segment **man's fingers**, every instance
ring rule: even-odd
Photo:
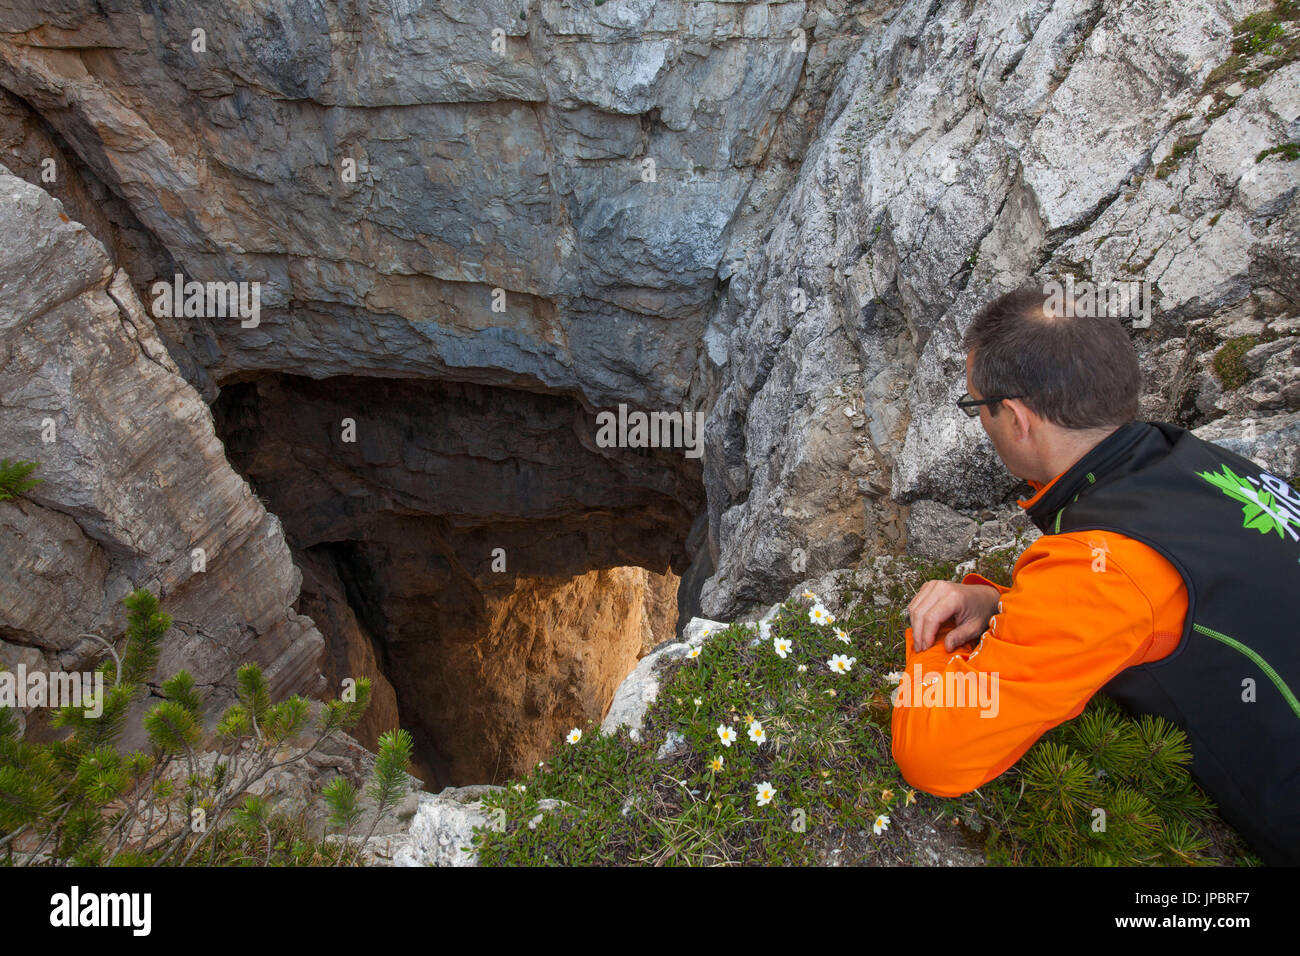
[[[910,620],[917,605],[921,602],[932,589],[932,585],[936,583],[935,581],[926,581],[918,590],[906,608],[906,612]]]
[[[935,616],[941,611],[936,605],[940,602],[941,597],[934,588],[930,588],[925,596],[919,595],[911,614],[915,648],[919,652],[929,648],[934,641],[937,630],[943,619]]]
[[[913,610],[912,619],[914,646],[917,651],[924,651],[933,644],[939,627],[960,610],[961,604],[956,595],[935,591],[930,598],[918,604]]]
[[[987,622],[976,619],[964,623],[952,629],[945,637],[945,649],[950,652],[954,651],[982,633]]]

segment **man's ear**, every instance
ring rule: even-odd
[[[1013,418],[1013,437],[1017,440],[1027,439],[1032,422],[1037,417],[1022,402],[1016,399],[1005,399],[1001,402],[1008,410]]]

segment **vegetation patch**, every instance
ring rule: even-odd
[[[1262,151],[1257,155],[1256,162],[1257,164],[1262,162],[1269,157],[1274,155],[1279,156],[1285,161],[1292,161],[1300,159],[1300,144],[1294,143],[1284,143]]]
[[[327,702],[313,722],[309,702],[298,695],[272,704],[266,679],[258,665],[248,663],[238,670],[238,702],[224,711],[209,750],[202,747],[203,692],[183,669],[159,685],[162,698],[144,717],[148,748],[123,754],[118,745],[131,705],[144,697],[171,621],[148,590],[137,590],[123,599],[129,613],[124,653],[98,668],[105,688],[94,693],[95,707],[86,698],[58,707],[53,724],[70,731],[63,739],[42,743],[25,740],[11,706],[0,706],[0,866],[317,865],[358,862],[361,846],[346,840],[363,815],[357,791],[347,778],[337,777],[322,793],[333,823],[345,837],[335,845],[308,837],[305,813],[280,813],[273,795],[248,792],[270,772],[303,759],[329,737],[357,722],[369,704],[370,682],[360,679],[350,699]],[[412,740],[404,730],[383,735],[367,791],[375,802],[373,821],[366,838],[405,793]]]
[[[42,481],[43,479],[29,477],[39,464],[35,462],[19,460],[12,463],[5,457],[0,463],[0,501],[9,500],[16,498]]]
[[[1258,335],[1244,335],[1232,339],[1222,345],[1215,353],[1212,363],[1216,376],[1225,389],[1234,390],[1245,384],[1250,378],[1250,371],[1243,361],[1245,354],[1261,341]]]
[[[1226,88],[1237,82],[1246,88],[1255,88],[1263,84],[1272,73],[1286,64],[1300,60],[1300,0],[1275,0],[1271,8],[1248,16],[1236,25],[1233,31],[1232,54],[1208,75],[1202,92],[1215,94],[1216,105],[1209,115],[1213,119],[1227,110],[1236,97],[1227,94]]]
[[[1179,166],[1184,158],[1194,152],[1201,140],[1201,134],[1180,136],[1174,145],[1169,155],[1156,167],[1155,173],[1156,179],[1164,179],[1171,175]]]

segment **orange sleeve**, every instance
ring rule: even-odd
[[[1011,588],[996,583],[988,579],[977,573],[972,572],[967,574],[963,578],[962,583],[968,585],[980,585],[991,586],[998,590],[1000,594],[1004,594]]]
[[[1012,587],[998,588],[1003,597],[981,640],[954,653],[945,651],[941,638],[923,653],[913,651],[910,627],[906,634],[906,674],[893,695],[892,752],[905,779],[915,787],[940,796],[958,796],[979,787],[1011,767],[1040,736],[1058,724],[1078,715],[1092,695],[1122,669],[1141,661],[1151,647],[1156,623],[1150,600],[1118,560],[1131,540],[1110,534],[1109,559],[1098,573],[1094,533],[1046,535],[1030,545],[1017,563]],[[964,582],[993,584],[977,576],[968,575]]]

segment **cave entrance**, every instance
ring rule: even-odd
[[[212,412],[231,462],[282,524],[304,581],[297,610],[313,618],[326,640],[327,694],[336,694],[344,678],[370,677],[375,690],[369,711],[354,735],[372,749],[380,732],[401,725],[416,739],[416,770],[431,790],[474,783],[498,783],[530,768],[556,737],[603,716],[617,685],[644,653],[676,632],[679,582],[687,561],[687,536],[704,503],[699,463],[672,449],[599,448],[594,413],[572,396],[466,383],[347,376],[316,380],[276,373],[225,384]]]

